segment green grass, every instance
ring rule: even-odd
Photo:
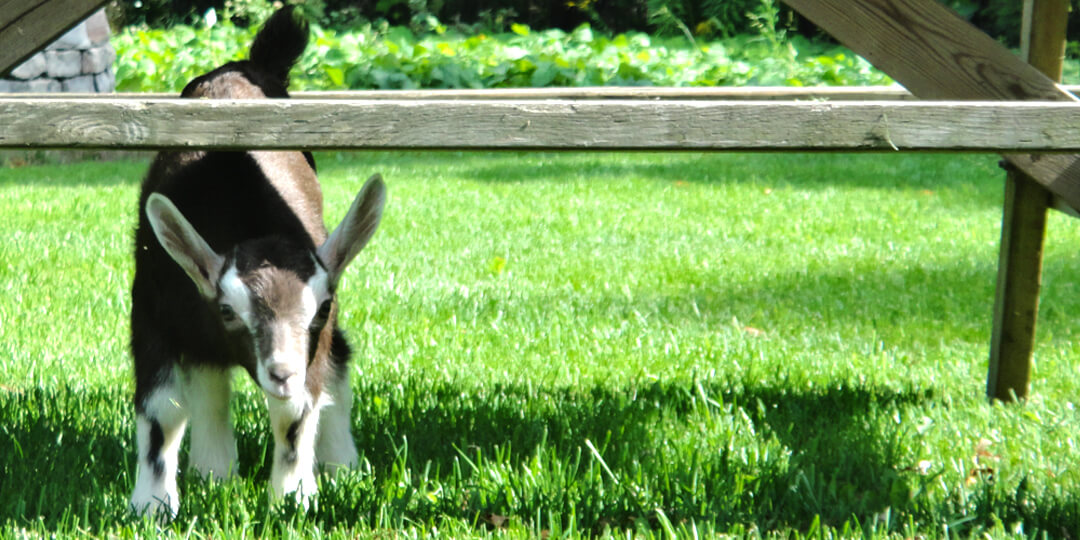
[[[382,171],[391,192],[382,227],[342,283],[343,324],[354,345],[355,435],[363,457],[360,469],[323,480],[320,495],[308,511],[268,504],[269,442],[261,396],[242,376],[234,406],[240,456],[240,479],[221,486],[183,475],[181,515],[165,530],[177,536],[613,536],[862,537],[1075,537],[1080,527],[1080,418],[1074,403],[1079,392],[1080,223],[1054,213],[1050,219],[1031,400],[1019,406],[988,405],[983,397],[1004,177],[993,156],[920,155],[357,153],[319,156],[330,222],[339,218],[367,175]],[[46,535],[153,536],[157,525],[129,517],[126,507],[134,473],[132,386],[126,336],[136,195],[145,161],[0,168],[0,536]]]

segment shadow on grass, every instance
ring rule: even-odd
[[[398,166],[419,177],[437,174],[493,183],[560,181],[593,177],[646,179],[658,181],[698,183],[754,183],[768,188],[789,187],[820,189],[837,187],[914,190],[954,190],[963,194],[975,207],[1000,206],[1004,173],[997,166],[998,156],[976,154],[954,155],[935,154],[743,153],[625,152],[621,153],[545,152],[519,153],[404,152],[400,153],[373,152],[318,156],[321,171],[360,167],[372,170]]]
[[[91,161],[76,163],[58,163],[40,164],[22,167],[0,167],[0,186],[13,185],[57,188],[84,187],[137,186],[145,176],[148,168],[150,155],[146,155],[141,161],[138,155],[127,155],[122,160],[110,161]]]
[[[23,527],[37,521],[53,531],[62,526],[108,527],[112,520],[123,517],[127,507],[118,503],[126,500],[128,465],[133,465],[132,437],[121,432],[126,414],[121,412],[120,404],[128,405],[131,399],[122,397],[119,390],[58,387],[17,390],[0,390],[0,523],[12,522]]]
[[[955,191],[961,194],[965,203],[979,208],[1000,206],[1002,191],[998,182],[984,184],[983,180],[1003,178],[1003,174],[996,168],[996,158],[988,155],[967,155],[740,153],[587,153],[501,152],[479,153],[443,152],[341,152],[316,155],[320,175],[346,173],[359,181],[374,172],[383,172],[392,184],[394,176],[386,171],[401,170],[413,177],[450,176],[492,183],[508,182],[561,181],[568,179],[609,178],[634,178],[660,181],[698,183],[749,183],[772,189],[783,187],[823,189],[836,187],[935,191]],[[138,184],[145,175],[153,152],[126,153],[122,160],[37,165],[30,167],[0,167],[0,186],[6,184],[74,187]]]
[[[906,446],[913,435],[895,426],[893,414],[941,404],[932,390],[899,390],[866,385],[811,389],[730,384],[722,381],[644,381],[616,388],[540,388],[531,384],[487,385],[411,377],[400,381],[362,381],[357,390],[356,440],[374,474],[344,477],[325,488],[316,509],[287,517],[300,526],[343,527],[377,523],[423,523],[443,516],[472,522],[482,515],[507,515],[526,520],[573,519],[579,530],[601,532],[607,527],[635,528],[635,521],[654,519],[658,507],[673,521],[690,520],[722,530],[752,523],[760,530],[808,529],[816,516],[835,527],[854,517],[864,520],[889,508],[926,524],[940,523],[948,509],[907,498],[915,474],[905,472]],[[0,392],[0,523],[62,531],[104,532],[130,520],[126,508],[134,451],[128,431],[128,398],[118,389],[63,388]],[[989,492],[967,514],[969,527],[1022,520],[1026,529],[1058,530],[1060,524],[1080,521],[1080,494],[1026,493],[1023,486],[1007,492]],[[234,487],[209,486],[188,478],[180,484],[185,497],[182,530],[232,522],[235,526],[274,527],[274,522],[247,523],[251,516],[267,516],[263,491],[256,490],[258,501],[240,502],[253,496]],[[269,459],[265,426],[252,421],[248,413],[263,406],[246,395],[237,416],[241,464]],[[753,429],[737,433],[732,447],[711,447],[708,416],[723,422],[746,417]],[[611,485],[585,446],[591,440],[621,484]],[[747,462],[743,448],[770,445],[772,449]],[[422,478],[442,484],[440,501],[432,499]],[[240,472],[264,483],[266,470],[256,465]],[[471,460],[487,472],[459,473],[462,459]],[[506,481],[496,486],[484,475],[494,468]],[[703,410],[702,393],[714,401]],[[533,474],[548,480],[532,482]]]
[[[748,447],[776,437],[783,450],[747,463],[738,448],[705,448],[686,439],[687,430],[707,439],[701,425],[690,419],[699,408],[698,391],[693,382],[652,382],[631,387],[545,390],[522,386],[492,386],[473,393],[445,384],[407,381],[400,399],[392,399],[384,410],[361,410],[364,420],[358,442],[376,471],[394,469],[406,440],[410,466],[450,472],[461,455],[480,465],[476,476],[484,477],[504,462],[518,474],[552,475],[535,455],[561,456],[563,478],[548,479],[549,485],[528,487],[526,481],[506,481],[482,500],[468,498],[437,510],[466,519],[481,515],[515,515],[523,519],[543,513],[573,517],[580,528],[599,533],[609,526],[633,529],[638,520],[652,521],[658,507],[673,521],[707,523],[721,531],[752,523],[761,531],[796,529],[806,531],[817,518],[824,525],[841,527],[855,517],[865,524],[890,508],[894,530],[900,530],[903,515],[926,525],[956,518],[948,508],[909,498],[913,485],[926,480],[913,471],[905,451],[913,435],[898,428],[892,418],[895,413],[940,404],[932,391],[901,391],[877,387],[838,387],[808,391],[771,387],[732,388],[720,382],[700,383],[705,393],[724,404],[735,404],[722,415],[746,413],[755,425],[754,441],[743,441]],[[1026,530],[1058,530],[1061,523],[1076,523],[1080,516],[1080,493],[1061,497],[1027,494],[1025,505],[1010,504],[1024,494],[995,493],[962,516],[970,520],[952,529],[959,533],[980,526],[992,526],[995,519],[1024,523]],[[592,441],[621,485],[603,481],[584,441]],[[361,394],[395,395],[394,385],[378,384],[360,389]],[[433,518],[420,510],[417,520]],[[577,491],[575,499],[560,494]],[[499,490],[516,491],[512,498]],[[475,478],[465,483],[484,484]]]

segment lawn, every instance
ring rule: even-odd
[[[1031,399],[1021,405],[988,405],[984,395],[1004,174],[990,155],[355,153],[318,155],[330,224],[340,218],[364,179],[381,171],[391,192],[381,228],[341,284],[342,324],[356,351],[354,433],[363,458],[360,469],[322,479],[321,493],[309,510],[267,503],[270,441],[261,394],[241,376],[233,406],[240,455],[240,479],[220,486],[182,475],[182,512],[165,530],[177,536],[617,536],[858,537],[1031,536],[1074,539],[1080,527],[1080,415],[1073,404],[1080,393],[1080,222],[1055,213],[1050,218]],[[131,370],[127,342],[132,234],[138,185],[147,161],[0,167],[0,535],[151,536],[158,525],[127,515],[135,461]]]

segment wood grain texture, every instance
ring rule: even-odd
[[[1067,100],[1051,80],[996,41],[935,0],[783,0],[788,4],[872,63],[921,99],[946,100],[966,99],[981,100]]]
[[[1006,183],[1000,249],[987,382],[987,395],[992,399],[1009,401],[1026,397],[1030,386],[1031,356],[1034,349],[1040,292],[1047,209],[1051,201],[1050,193],[1026,173],[1010,170]],[[1025,34],[1021,36],[1029,63],[1055,82],[1061,78],[1065,47],[1068,0],[1024,0]]]
[[[638,101],[521,101],[227,100],[25,99],[0,99],[0,147],[105,148],[160,149],[175,148],[236,149],[253,148],[364,149],[502,149],[641,150],[946,151],[1080,151],[1080,104],[977,102],[834,102]],[[1044,155],[1031,163],[1057,165],[1060,156]]]
[[[920,99],[1073,101],[1074,97],[1060,88],[1049,78],[935,0],[783,0],[788,4],[886,73]],[[1007,154],[1009,161],[1060,197],[1070,206],[1080,209],[1080,156],[1058,156],[1050,160]]]
[[[15,67],[105,4],[107,0],[0,0],[0,76],[6,75]]]
[[[1066,47],[1066,30],[1070,4],[1069,0],[1025,0],[1025,6],[1030,5],[1032,21],[1028,36],[1021,35],[1025,43],[1026,57],[1029,63],[1053,81],[1061,81]]]
[[[1028,393],[1038,307],[1047,209],[1051,199],[1047,190],[1020,171],[1010,171],[1006,183],[1002,229],[986,391],[989,398],[1007,401],[1026,397]]]

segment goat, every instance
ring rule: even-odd
[[[276,500],[290,493],[303,502],[316,491],[315,470],[317,462],[329,470],[356,465],[358,455],[351,433],[351,395],[347,365],[351,351],[336,322],[338,307],[334,293],[345,268],[374,234],[382,214],[386,188],[377,173],[364,184],[341,223],[328,235],[323,221],[322,196],[311,153],[276,151],[159,152],[142,184],[135,240],[135,272],[132,289],[131,340],[136,385],[134,397],[138,454],[137,475],[131,500],[133,511],[171,518],[180,509],[176,481],[178,451],[188,420],[191,424],[190,463],[200,474],[220,479],[235,473],[237,453],[229,411],[231,370],[238,365],[247,371],[266,396],[274,443],[270,490]],[[288,6],[271,15],[252,43],[249,60],[231,62],[192,80],[180,95],[185,98],[287,98],[288,72],[308,44],[308,25]]]

